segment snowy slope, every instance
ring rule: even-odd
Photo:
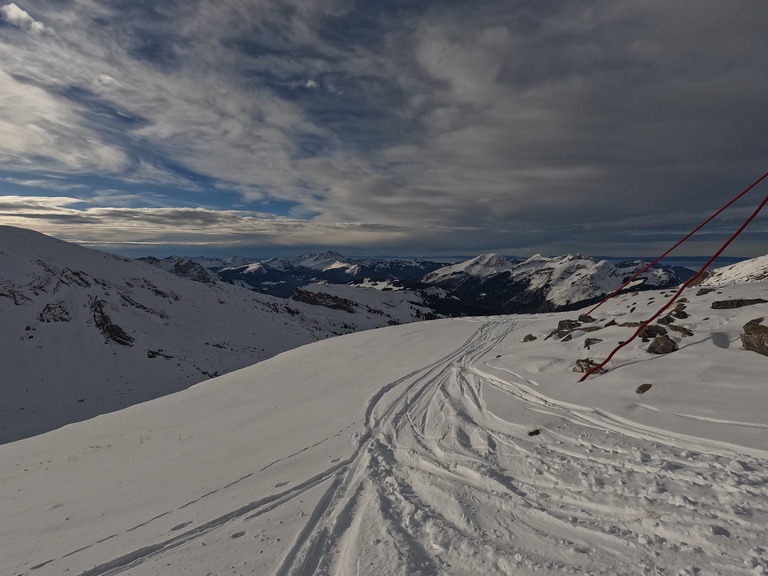
[[[190,258],[175,256],[172,256],[162,259],[151,257],[140,258],[139,260],[144,261],[157,266],[177,276],[190,279],[205,284],[215,284],[222,281],[220,277],[194,260]]]
[[[615,265],[606,260],[599,260],[578,255],[567,255],[562,257],[548,258],[537,255],[530,258],[513,269],[509,275],[513,278],[522,278],[535,274],[537,280],[531,284],[531,289],[545,288],[547,292],[547,300],[557,307],[592,298],[612,292],[623,284],[625,280],[633,275],[647,264],[640,261],[632,261],[621,263]],[[640,275],[632,285],[666,286],[673,285],[678,281],[667,270],[654,268]]]
[[[424,276],[421,281],[427,284],[441,284],[445,282],[468,276],[481,278],[498,274],[513,267],[515,262],[508,260],[500,254],[491,253],[480,255],[474,258],[441,268]]]
[[[730,284],[759,281],[768,279],[768,254],[757,258],[748,260],[716,269],[701,283],[704,286],[722,286]]]
[[[768,523],[768,357],[741,349],[739,335],[745,322],[768,314],[768,304],[713,310],[714,300],[760,298],[768,294],[768,281],[686,293],[685,310],[667,328],[680,349],[668,355],[651,355],[639,339],[623,349],[609,365],[610,371],[580,384],[572,367],[581,357],[600,359],[635,330],[629,323],[647,318],[673,292],[649,291],[624,296],[603,306],[569,335],[549,336],[562,320],[575,320],[580,312],[445,320],[405,325],[335,338],[299,348],[175,394],[36,437],[0,446],[1,573],[18,575],[177,574],[458,574],[616,574],[755,575],[768,570],[765,527]]]
[[[295,266],[317,271],[324,271],[342,269],[346,274],[353,275],[359,270],[359,265],[354,261],[334,251],[328,251],[324,253],[309,255],[297,258],[292,260],[292,264]]]
[[[365,316],[261,295],[208,278],[208,285],[175,276],[150,264],[90,250],[23,229],[0,226],[0,358],[0,443],[14,440],[186,388],[205,379],[238,369],[303,344],[358,329],[389,325],[393,319],[384,315]],[[167,259],[164,263],[182,268],[193,274],[210,274],[193,262]]]
[[[366,284],[349,285],[318,283],[308,285],[296,291],[290,300],[318,306],[314,316],[319,318],[323,313],[323,307],[327,310],[337,322],[341,318],[345,318],[350,331],[355,331],[413,322],[437,317],[431,308],[427,306],[422,295],[406,290],[385,289],[380,285]],[[342,316],[333,311],[347,312],[349,316]]]

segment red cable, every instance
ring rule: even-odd
[[[611,360],[615,353],[635,339],[643,329],[647,326],[654,320],[677,299],[684,290],[703,273],[706,269],[747,226],[758,214],[768,202],[768,194],[757,208],[741,226],[702,267],[692,278],[683,283],[675,295],[649,319],[643,323],[631,337],[630,339],[619,344],[609,355],[604,361],[586,372],[579,382],[583,382],[589,376],[600,369]]]
[[[635,274],[621,286],[588,311],[586,315],[590,315],[604,303],[614,297],[625,288],[636,278],[641,274],[645,272],[674,250],[712,220],[753,188],[768,176],[767,172],[748,187],[697,227],[674,245],[650,264]]]

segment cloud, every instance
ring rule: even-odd
[[[10,3],[0,7],[0,14],[5,21],[20,28],[36,33],[41,33],[47,29],[43,24],[33,19],[27,12],[20,8],[14,3]]]
[[[0,170],[17,181],[37,182],[64,177],[52,191],[87,190],[92,201],[101,189],[115,190],[94,201],[94,207],[64,217],[92,219],[96,208],[146,208],[155,219],[162,193],[173,203],[237,214],[238,227],[254,223],[241,213],[258,212],[270,203],[292,206],[293,221],[266,218],[270,242],[319,241],[372,245],[373,239],[388,245],[553,252],[651,245],[670,227],[687,231],[764,170],[763,134],[768,133],[768,85],[763,60],[768,42],[759,25],[768,15],[766,2],[746,0],[739,10],[725,10],[716,3],[601,1],[572,4],[491,1],[477,6],[459,2],[390,3],[314,2],[134,2],[121,7],[107,3],[38,1],[34,14],[57,35],[16,34],[0,41]],[[32,17],[12,3],[1,8],[5,22],[30,30]],[[291,239],[279,239],[278,229],[290,231]],[[136,185],[148,189],[143,205]],[[213,237],[206,227],[200,237]]]
[[[72,108],[43,89],[20,81],[0,69],[0,82],[2,96],[0,100],[0,133],[4,134],[0,142],[0,166],[16,170],[35,170],[46,169],[65,172],[116,172],[125,167],[127,161],[123,152],[117,148],[99,141],[99,135],[83,124],[81,118]]]
[[[130,204],[136,199],[111,190],[102,192],[87,200],[71,197],[52,196],[48,197],[6,196],[0,198],[0,220],[3,224],[31,228],[69,241],[116,250],[140,245],[156,250],[167,244],[178,246],[191,246],[224,244],[254,248],[277,248],[332,245],[341,246],[352,244],[360,246],[374,246],[406,237],[406,230],[397,227],[354,223],[322,223],[293,218],[275,217],[267,213],[238,210],[218,210],[184,207],[120,207],[115,204]],[[92,204],[107,201],[109,206]]]

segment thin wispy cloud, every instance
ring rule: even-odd
[[[239,248],[267,254],[270,246],[326,245],[404,253],[502,251],[512,252],[654,253],[672,229],[688,230],[766,170],[763,136],[768,130],[768,83],[763,64],[768,42],[760,27],[768,12],[763,1],[741,0],[735,3],[595,1],[576,4],[540,2],[437,2],[361,5],[341,0],[312,3],[294,1],[150,2],[142,0],[119,6],[86,0],[65,3],[43,0],[0,6],[0,195],[58,196],[55,191],[76,190],[81,204],[61,206],[83,216],[79,231],[38,214],[25,224],[66,238],[118,246],[121,232],[127,242],[164,242],[152,227],[155,211],[201,209],[206,213],[241,214],[229,225]],[[225,242],[204,226],[186,226],[180,217],[174,222],[188,242]],[[742,252],[765,252],[758,224]],[[117,199],[130,198],[131,226],[121,216]],[[259,227],[242,212],[258,214]]]

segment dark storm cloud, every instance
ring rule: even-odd
[[[187,238],[214,239],[213,227],[223,224],[258,243],[380,247],[390,251],[461,251],[651,253],[688,231],[766,170],[768,77],[764,62],[768,41],[761,28],[768,15],[768,4],[758,0],[658,2],[397,2],[357,4],[340,0],[308,3],[299,1],[135,2],[124,4],[76,0],[4,6],[0,45],[0,127],[7,136],[0,144],[0,168],[18,181],[41,182],[55,175],[58,188],[83,186],[82,173],[108,178],[110,188],[145,183],[165,187],[167,200],[158,208],[156,191],[143,208],[119,209],[106,196],[78,189],[78,205],[62,204],[63,210],[99,216],[88,232],[95,243],[109,226],[110,243],[139,219],[152,239],[164,237],[151,231],[170,221]],[[760,189],[699,239],[696,251],[736,228]],[[742,245],[744,253],[765,253],[766,227],[758,220]],[[290,207],[290,213],[255,220],[241,213],[262,211],[267,204]],[[193,191],[205,212],[185,219]]]

